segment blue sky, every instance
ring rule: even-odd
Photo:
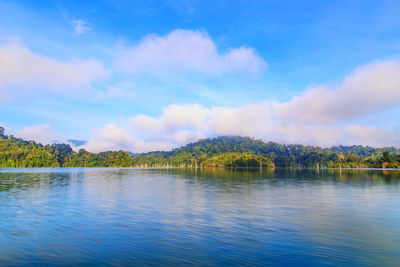
[[[325,146],[340,144],[389,145],[400,146],[399,134],[400,118],[400,1],[96,1],[0,1],[0,62],[0,124],[5,126],[9,133],[46,143],[54,140],[77,139],[90,140],[85,149],[93,151],[113,149],[125,149],[137,152],[176,147],[203,137],[237,134],[286,143],[298,143]]]

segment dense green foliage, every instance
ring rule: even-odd
[[[257,155],[244,153],[228,152],[221,154],[208,158],[201,164],[205,167],[212,167],[216,166],[227,167],[274,167],[273,163],[270,159],[265,157],[261,155]]]
[[[91,153],[81,149],[78,153],[73,151],[69,144],[57,144],[42,146],[44,145],[31,141],[26,141],[21,139],[17,139],[12,136],[5,136],[4,133],[0,137],[0,167],[127,167],[132,166],[133,162],[131,157],[127,152],[121,151],[110,151],[97,154]]]
[[[67,144],[42,145],[33,141],[27,141],[4,135],[4,128],[0,127],[0,167],[129,167],[133,166],[142,167],[280,167],[303,168],[321,168],[325,167],[342,168],[363,168],[367,167],[380,168],[400,168],[400,150],[395,148],[376,148],[360,146],[340,146],[327,149],[313,146],[293,145],[283,145],[272,142],[267,143],[247,137],[222,137],[200,140],[169,152],[153,152],[133,155],[123,151],[109,151],[96,154],[88,152],[83,149],[76,152]]]
[[[345,168],[363,168],[367,167],[378,168],[400,168],[400,150],[395,148],[374,148],[366,146],[340,146],[327,149],[313,146],[293,145],[283,145],[272,142],[267,143],[247,137],[232,136],[228,137],[221,137],[210,139],[204,139],[169,152],[151,152],[134,157],[134,164],[137,166],[201,166],[216,167],[220,166],[231,167],[248,167],[259,166],[260,158],[262,158],[261,166],[265,167],[269,166],[303,168],[318,168],[322,167]],[[244,157],[249,160],[239,160],[233,163],[232,158],[234,154],[237,158]],[[258,164],[254,164],[257,160]]]

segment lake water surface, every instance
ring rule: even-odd
[[[393,170],[343,170],[297,171],[291,170],[189,169],[77,168],[63,169],[0,169],[0,265],[52,265],[57,266],[70,265],[203,266],[328,265],[355,266],[400,266],[400,172]]]

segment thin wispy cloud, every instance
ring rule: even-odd
[[[93,30],[88,24],[86,21],[79,19],[75,20],[72,20],[71,23],[73,27],[74,33],[78,35],[81,35],[86,33],[89,32],[93,31]]]

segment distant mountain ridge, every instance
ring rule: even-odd
[[[78,147],[81,146],[85,145],[87,142],[88,141],[82,140],[68,139],[67,142],[73,144],[73,145]]]

